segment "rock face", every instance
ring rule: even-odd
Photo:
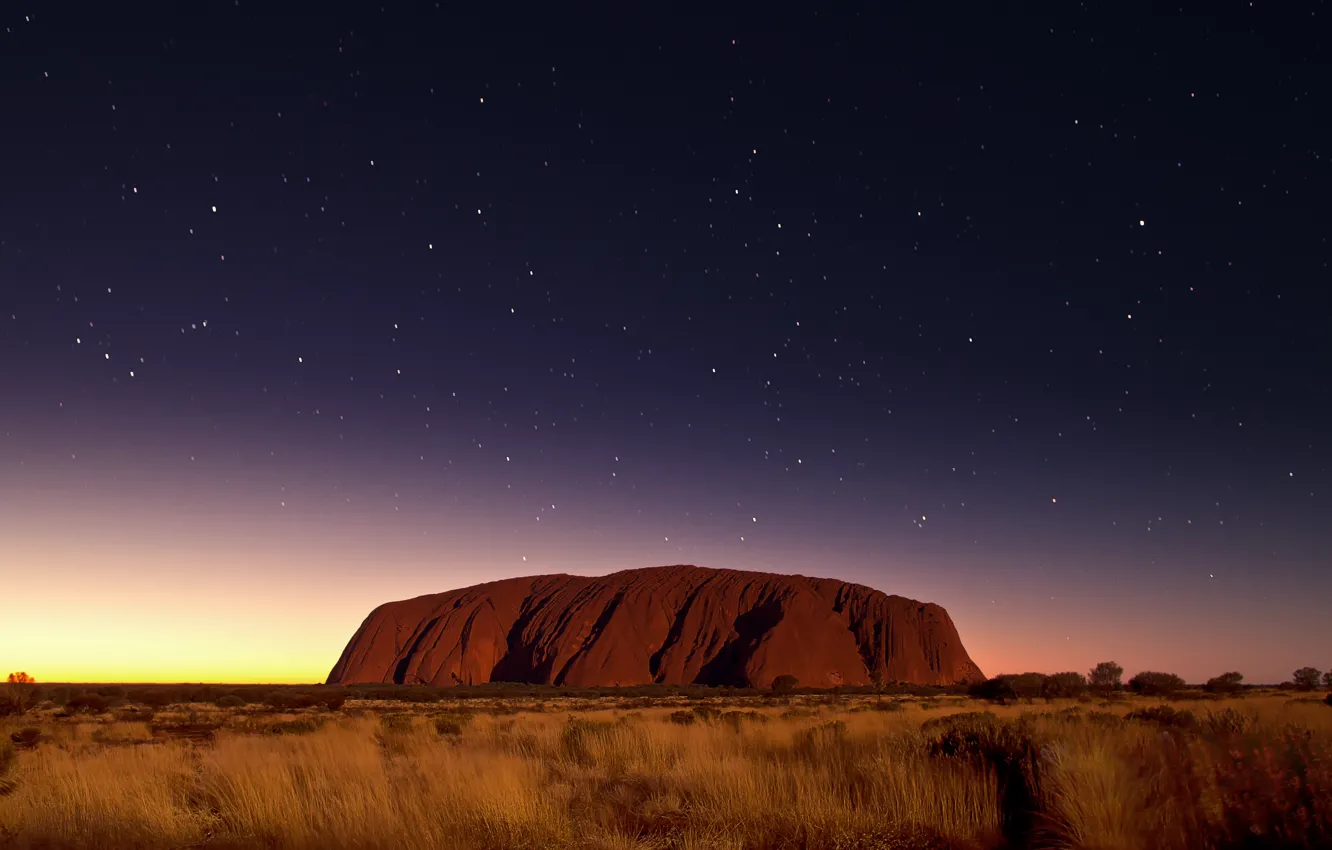
[[[947,684],[983,680],[983,674],[970,659],[945,609],[838,580],[683,566],[627,570],[600,577],[553,575],[511,579],[379,605],[352,637],[329,676],[329,684],[392,683],[447,685],[502,681],[579,686],[624,686],[654,683],[767,687],[778,675],[791,674],[806,686],[868,685],[878,676],[885,683]]]

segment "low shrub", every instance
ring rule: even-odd
[[[266,733],[276,735],[297,735],[310,734],[322,728],[323,721],[314,717],[303,717],[290,720],[276,722],[266,727]]]
[[[774,678],[771,684],[771,694],[781,696],[792,694],[798,686],[799,682],[795,675],[788,674],[782,674]]]
[[[151,708],[136,708],[132,706],[122,709],[116,713],[116,720],[123,722],[152,722],[156,712]]]
[[[1228,672],[1207,680],[1204,686],[1205,691],[1221,694],[1238,692],[1242,687],[1243,675],[1238,672]]]
[[[883,701],[879,700],[866,705],[866,709],[872,711],[889,713],[894,712],[900,712],[905,710],[904,706],[901,702],[894,700]]]
[[[1306,728],[1288,725],[1279,729],[1269,728],[1227,742],[1225,757],[1214,761],[1216,802],[1223,815],[1224,836],[1229,843],[1215,842],[1210,846],[1304,848],[1332,846],[1332,806],[1328,806],[1329,790],[1332,786],[1332,749]]]
[[[1229,707],[1221,711],[1210,713],[1203,718],[1200,723],[1202,729],[1213,737],[1226,737],[1245,734],[1251,731],[1257,723],[1253,716],[1241,712]]]
[[[744,711],[740,710],[733,710],[722,713],[719,718],[720,722],[738,730],[746,723],[765,723],[769,722],[768,716],[753,710]]]
[[[465,712],[453,712],[434,716],[433,725],[438,735],[449,737],[461,736],[466,728],[470,725],[474,718],[473,714]]]
[[[107,698],[92,692],[84,692],[69,699],[65,706],[66,710],[71,713],[81,713],[100,714],[105,712],[108,708],[110,703]]]
[[[1186,730],[1192,730],[1198,728],[1197,718],[1189,710],[1178,710],[1166,705],[1161,705],[1132,711],[1125,716],[1126,720],[1157,724],[1165,727]]]
[[[228,694],[215,699],[214,704],[220,708],[239,708],[246,706],[246,701],[240,696],[233,694]]]
[[[275,710],[284,710],[292,707],[293,700],[289,694],[283,691],[275,690],[264,695],[261,699],[261,703],[268,708]]]
[[[994,771],[999,787],[999,800],[1006,843],[1012,846],[1030,846],[1039,800],[1041,747],[1033,733],[1031,724],[1024,719],[1009,721],[999,719],[992,712],[966,712],[928,720],[921,727],[928,754],[936,757],[961,759]]]
[[[685,710],[679,710],[671,713],[669,718],[672,723],[679,725],[692,725],[696,722],[697,717],[693,711]]]
[[[13,744],[19,747],[33,747],[40,741],[42,736],[40,728],[36,727],[26,727],[10,734],[10,738]]]
[[[182,701],[182,695],[171,689],[153,687],[155,688],[140,688],[132,689],[127,692],[127,698],[132,702],[159,709],[164,708]]]
[[[410,731],[413,727],[414,723],[414,718],[412,714],[406,713],[384,714],[380,719],[381,726],[384,731],[398,733]]]
[[[928,751],[933,755],[948,757],[978,757],[986,763],[1017,761],[1032,748],[1030,733],[1018,729],[1017,721],[1003,721],[991,712],[981,712],[965,712],[931,719],[922,724],[921,731],[926,738]]]

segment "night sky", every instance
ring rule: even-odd
[[[1329,448],[1330,87],[1326,3],[1191,2],[1175,7],[1058,3],[993,17],[955,7],[898,16],[888,4],[787,14],[778,6],[699,18],[646,10],[578,16],[506,6],[492,16],[448,4],[199,2],[172,4],[5,3],[0,28],[0,670],[25,669],[40,680],[320,681],[368,610],[381,602],[509,576],[683,563],[837,577],[946,606],[983,671],[1086,669],[1105,658],[1200,680],[1232,668],[1269,683],[1304,665],[1332,667],[1332,452]]]

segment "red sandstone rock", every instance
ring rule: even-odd
[[[330,684],[371,683],[471,684],[504,681],[581,686],[625,686],[651,683],[768,686],[777,675],[791,674],[807,686],[867,685],[878,670],[884,682],[943,684],[984,680],[981,672],[969,657],[945,609],[837,580],[685,566],[670,566],[629,570],[598,577],[552,575],[511,579],[380,605],[362,622],[327,679]]]

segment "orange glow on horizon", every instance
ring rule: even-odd
[[[896,559],[802,548],[797,537],[763,547],[747,544],[646,561],[633,529],[619,537],[567,535],[525,561],[513,544],[500,544],[512,530],[480,524],[439,527],[437,537],[411,539],[392,527],[329,527],[296,515],[286,523],[245,522],[221,508],[191,512],[151,505],[137,508],[105,499],[82,514],[74,540],[64,527],[70,511],[0,500],[0,515],[15,521],[0,539],[0,561],[8,603],[0,620],[0,674],[24,669],[40,682],[322,683],[362,619],[379,603],[516,576],[560,572],[596,574],[669,562],[824,576],[866,583],[888,593],[941,604],[948,610],[972,659],[987,673],[1085,671],[1101,660],[1117,660],[1129,675],[1140,669],[1171,670],[1194,682],[1236,668],[1251,682],[1281,682],[1297,666],[1317,664],[1325,628],[1315,616],[1253,617],[1246,595],[1196,597],[1192,608],[1180,611],[1167,593],[1147,603],[1125,604],[1113,576],[1078,588],[1070,598],[1051,599],[1041,577],[985,589],[991,571],[1010,569],[1000,558],[978,566],[973,560],[906,552]]]

